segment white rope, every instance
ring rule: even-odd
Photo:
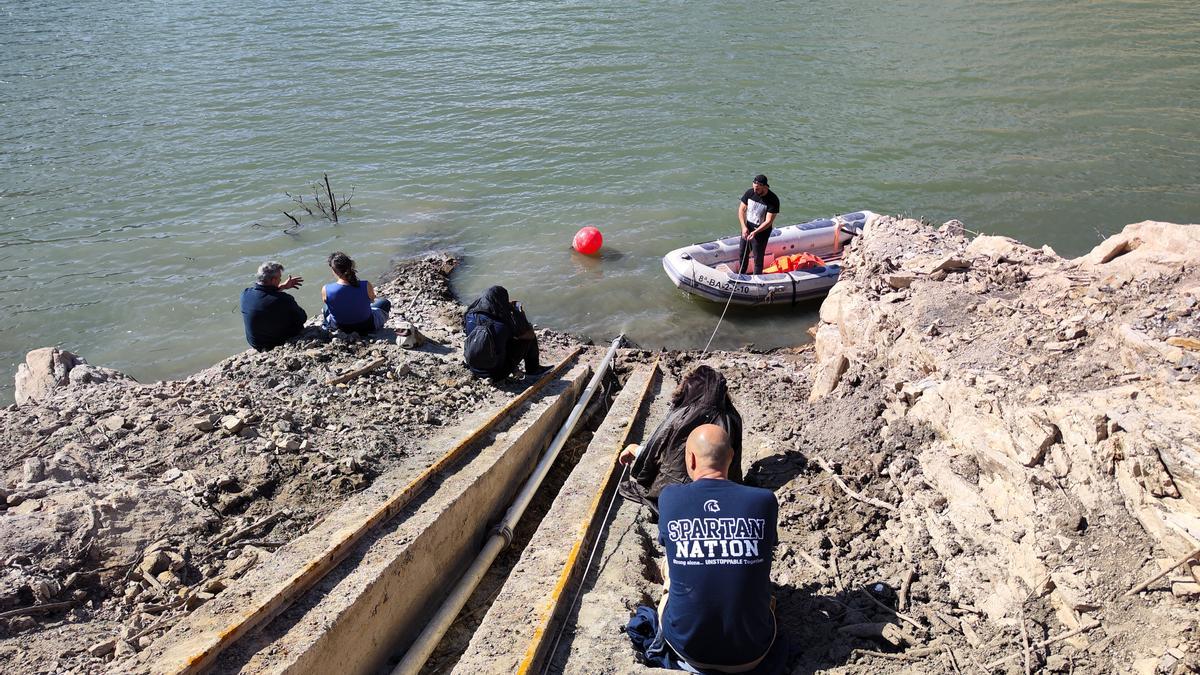
[[[547,673],[552,664],[563,635],[578,602],[581,598],[586,581],[596,554],[602,547],[603,536],[616,501],[620,496],[618,490],[614,488],[613,494],[592,547],[592,551],[586,563],[577,589],[571,604],[562,618],[554,645],[546,655],[542,672]],[[618,488],[624,480],[630,468],[627,463],[623,468],[616,484]]]
[[[736,290],[736,283],[731,280],[732,286],[730,293],[722,313],[702,353],[702,356],[708,352],[712,342],[716,335],[730,305],[733,296]]]

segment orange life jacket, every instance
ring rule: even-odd
[[[765,274],[778,273],[787,272],[825,266],[825,262],[820,257],[808,252],[802,252],[797,254],[782,256],[778,258],[768,267],[762,272]]]

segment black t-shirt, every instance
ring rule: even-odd
[[[664,488],[659,499],[659,540],[665,547],[670,583],[669,595],[662,619],[663,635],[672,648],[690,663],[714,665],[740,665],[765,655],[775,638],[775,622],[770,603],[770,570],[777,539],[778,504],[772,491],[737,484],[727,480],[703,479],[686,485],[672,485]]]
[[[746,219],[747,223],[756,227],[762,224],[765,219],[767,213],[779,214],[780,208],[780,201],[776,194],[769,190],[761,197],[751,188],[742,195],[740,202],[746,205]]]

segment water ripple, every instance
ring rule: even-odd
[[[731,231],[736,198],[753,172],[766,171],[783,199],[785,223],[859,207],[964,221],[1075,255],[1126,223],[1148,218],[1200,222],[1200,21],[1192,1],[1055,3],[1026,0],[767,5],[749,25],[746,6],[716,2],[428,3],[368,1],[333,12],[312,2],[120,3],[13,0],[6,4],[5,63],[0,68],[0,223],[0,256],[6,268],[0,306],[12,319],[0,331],[0,361],[14,363],[31,347],[58,343],[144,379],[184,374],[243,348],[235,301],[260,259],[276,257],[319,287],[326,252],[339,247],[355,255],[365,273],[378,274],[394,256],[446,246],[470,256],[456,284],[467,295],[499,280],[525,300],[541,324],[602,336],[624,329],[642,344],[702,344],[716,319],[711,307],[682,296],[665,281],[658,258],[668,249]],[[814,307],[779,312],[737,312],[718,338],[723,346],[801,341]],[[282,235],[289,192],[302,194],[325,171],[339,192],[355,187],[355,209],[339,227],[308,216],[295,236]],[[569,237],[582,223],[602,226],[610,255],[598,263],[569,254]],[[312,312],[320,302],[307,285],[298,300]]]

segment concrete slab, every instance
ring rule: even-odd
[[[266,626],[247,635],[220,657],[214,669],[219,672],[368,673],[376,672],[396,649],[402,649],[419,631],[424,619],[435,610],[441,589],[459,575],[578,398],[592,372],[589,365],[577,365],[516,412],[510,426],[460,461],[461,467],[433,480],[413,502],[357,544],[347,558],[301,599]],[[189,641],[205,639],[207,625],[194,621],[206,617],[210,623],[229,624],[228,614],[238,612],[239,603],[250,602],[257,589],[270,587],[304,564],[347,524],[359,522],[413,477],[409,475],[382,477],[372,488],[334,512],[308,534],[283,549],[244,580],[195,612],[187,624],[159,641],[168,653],[148,662],[143,672],[177,672],[172,655],[191,653]]]
[[[604,420],[594,433],[587,449],[562,487],[475,633],[453,672],[460,675],[473,675],[480,672],[540,672],[546,652],[551,647],[564,614],[569,608],[579,584],[580,576],[615,489],[618,476],[616,457],[638,419],[646,413],[658,378],[658,368],[643,364],[632,372]]]
[[[597,544],[600,548],[596,554],[592,568],[584,579],[582,595],[574,611],[567,615],[560,636],[550,640],[553,650],[548,673],[586,673],[590,675],[636,672],[640,675],[655,672],[636,664],[629,640],[621,630],[638,604],[656,605],[661,591],[661,576],[656,563],[659,548],[656,542],[657,526],[648,522],[649,511],[641,505],[619,498]],[[668,413],[670,395],[676,383],[666,374],[654,391],[654,399],[638,428],[631,435],[630,442],[644,442]]]

